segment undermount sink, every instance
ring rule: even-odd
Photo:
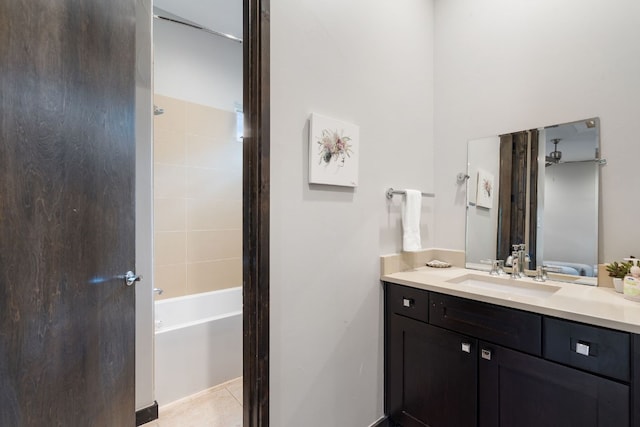
[[[519,279],[500,278],[491,276],[485,276],[474,274],[469,274],[453,279],[447,281],[453,283],[475,288],[494,291],[512,295],[517,295],[544,298],[551,296],[561,287],[545,284],[537,283]]]

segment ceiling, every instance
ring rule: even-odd
[[[232,35],[238,38],[243,38],[243,0],[154,0],[154,6],[169,12],[174,15],[195,23],[203,27],[219,32]]]
[[[593,160],[596,156],[596,149],[598,146],[598,126],[590,128],[586,125],[586,120],[545,128],[546,138],[546,153],[547,155],[554,150],[554,145],[551,139],[560,138],[557,149],[562,152],[562,161],[572,161]]]

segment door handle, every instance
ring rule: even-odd
[[[137,275],[131,271],[129,271],[125,274],[124,279],[126,286],[130,286],[139,281],[142,279],[142,275]]]

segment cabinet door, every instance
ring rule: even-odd
[[[395,314],[388,314],[387,339],[386,392],[387,412],[393,420],[405,427],[421,426],[440,427],[474,427],[477,423],[477,340]]]
[[[581,371],[511,350],[480,342],[479,379],[479,426],[484,427],[538,427],[542,426],[575,427],[605,426],[620,427],[629,425],[629,386]]]

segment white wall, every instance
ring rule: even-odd
[[[601,118],[601,149],[609,164],[601,169],[602,179],[600,237],[600,261],[609,261],[640,252],[638,234],[630,231],[636,229],[640,198],[628,196],[639,191],[640,177],[637,173],[640,157],[637,123],[640,112],[640,85],[637,80],[640,75],[640,4],[637,0],[618,0],[611,2],[596,0],[535,1],[519,0],[447,0],[435,2],[435,158],[436,189],[438,196],[435,213],[436,228],[434,237],[436,246],[460,249],[464,248],[464,200],[456,191],[455,174],[465,169],[465,152],[467,140],[490,134],[497,134],[597,116]]]
[[[433,1],[411,0],[399,2],[276,0],[271,2],[271,269],[270,424],[281,427],[338,425],[366,427],[383,415],[383,357],[382,290],[379,280],[379,254],[400,251],[399,198],[388,204],[384,195],[387,186],[433,191]],[[308,184],[308,119],[311,111],[360,125],[359,186],[353,189]],[[433,199],[425,199],[423,206],[424,222],[422,237],[424,248],[433,246]]]
[[[242,44],[175,23],[155,19],[153,23],[154,27],[154,93],[234,112],[234,103],[242,104]]]
[[[136,318],[135,409],[139,410],[151,406],[154,402],[153,334],[154,330],[153,318],[152,235],[152,196],[151,191],[152,169],[152,61],[151,42],[152,38],[151,11],[151,0],[144,0],[136,2],[136,116],[136,227],[136,273],[143,276],[143,281],[136,283]]]
[[[469,203],[467,221],[466,263],[477,263],[481,260],[496,259],[497,249],[497,233],[498,219],[500,163],[500,136],[494,136],[488,137],[475,139],[468,147],[467,152],[468,159],[467,161],[469,176],[467,183],[468,187]],[[475,203],[477,197],[478,169],[491,173],[494,177],[493,204],[491,208],[477,207]]]

